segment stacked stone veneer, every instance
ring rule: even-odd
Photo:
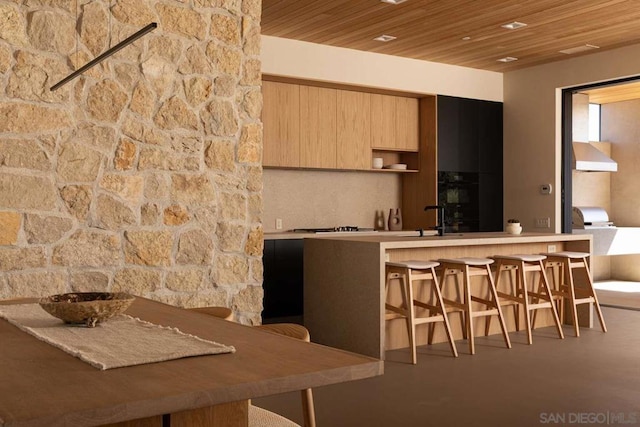
[[[259,323],[262,306],[262,145],[260,69],[260,0],[0,0],[0,299],[37,296],[74,291],[126,291],[179,306],[223,305],[232,307],[243,323]],[[53,93],[48,88],[75,69],[151,22],[158,22],[158,28]]]

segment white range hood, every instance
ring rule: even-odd
[[[601,151],[588,142],[577,142],[573,141],[573,157],[572,168],[579,171],[596,171],[617,172],[617,163]]]

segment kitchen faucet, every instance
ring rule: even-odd
[[[433,209],[437,209],[438,211],[438,221],[435,230],[437,230],[439,236],[443,236],[445,232],[445,217],[444,206],[436,205],[429,205],[424,208],[424,211],[432,210]]]

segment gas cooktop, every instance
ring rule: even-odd
[[[355,226],[340,226],[336,227],[312,228],[297,228],[292,230],[294,232],[315,233],[332,232],[369,232],[376,231],[372,228],[363,228]]]

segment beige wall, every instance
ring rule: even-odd
[[[276,218],[282,219],[284,230],[296,228],[310,228],[344,226],[353,226],[373,228],[376,211],[382,211],[386,221],[390,208],[400,208],[400,175],[391,173],[324,171],[305,171],[270,169],[264,169],[264,231],[274,231]]]
[[[262,60],[262,73],[267,74],[329,82],[349,84],[426,94],[439,94],[496,101],[502,101],[502,74],[486,71],[321,45],[267,36],[262,36],[261,56]],[[265,231],[273,231],[276,218],[283,218],[283,229],[348,225],[372,227],[375,210],[384,210],[386,218],[389,208],[400,205],[401,180],[398,175],[385,173],[353,172],[326,172],[265,170],[264,193],[264,217]]]
[[[260,34],[260,0],[224,2],[225,7],[213,7],[222,2],[146,1],[61,1],[0,1],[0,299],[79,291],[125,291],[181,306],[222,305],[233,307],[240,322],[259,323],[262,306],[262,212]],[[109,47],[108,40],[112,30],[114,44],[151,22],[158,22],[158,28],[53,93],[50,86]]]
[[[640,44],[524,69],[504,74],[504,149],[505,217],[519,217],[526,229],[532,230],[535,217],[552,217],[552,230],[559,232],[561,227],[560,220],[561,211],[560,194],[561,164],[561,88],[614,79],[638,74],[640,67]],[[543,183],[554,183],[554,194],[547,196],[538,194],[538,186]]]

